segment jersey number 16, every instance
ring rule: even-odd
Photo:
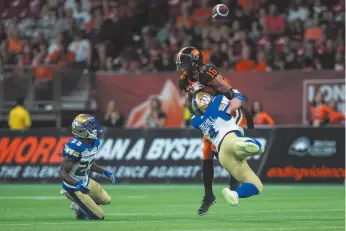
[[[218,71],[215,69],[211,67],[209,67],[207,73],[209,75],[213,78],[214,78],[218,75]]]

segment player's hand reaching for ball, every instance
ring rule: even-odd
[[[106,176],[111,180],[112,184],[116,184],[116,179],[115,175],[111,172],[109,170],[105,169],[104,171],[104,175]]]

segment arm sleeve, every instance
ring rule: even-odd
[[[233,90],[234,94],[234,98],[238,98],[242,103],[243,105],[245,101],[244,95],[243,97],[243,93],[242,95],[238,90],[234,89]]]

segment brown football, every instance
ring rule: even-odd
[[[229,10],[227,6],[223,4],[217,4],[217,6],[216,4],[212,10],[212,17],[215,18],[220,18],[227,17],[227,16],[229,12]]]

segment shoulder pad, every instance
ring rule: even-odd
[[[213,64],[210,63],[208,64],[203,65],[207,67],[207,68],[210,67],[216,69],[218,68]]]
[[[201,117],[195,115],[193,116],[192,117],[190,121],[192,126],[193,127],[195,128],[198,129],[198,125],[199,127],[198,122],[198,121],[200,118]]]
[[[76,138],[71,138],[65,145],[63,151],[63,156],[67,156],[73,158],[79,158],[81,153],[82,152],[86,149],[85,145],[80,141]]]
[[[204,64],[199,70],[199,82],[203,84],[204,85],[209,85],[210,82],[219,74],[218,70],[217,70],[215,65],[211,64]]]

